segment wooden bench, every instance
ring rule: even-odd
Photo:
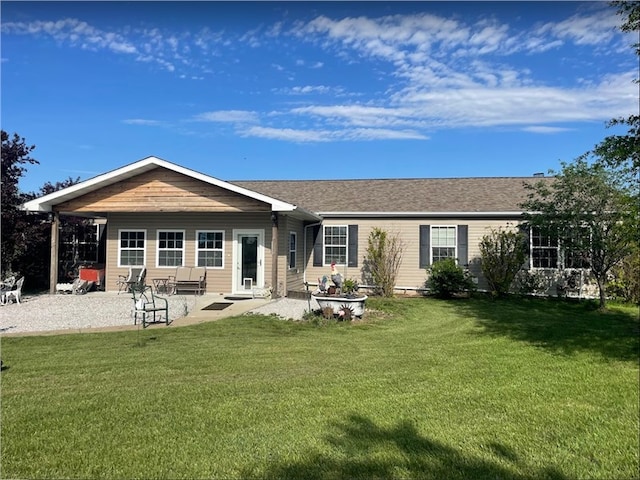
[[[181,291],[193,292],[195,294],[202,295],[206,290],[206,267],[177,267],[175,275],[169,275],[168,285],[169,285],[172,292],[177,294]]]

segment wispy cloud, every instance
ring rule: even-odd
[[[218,111],[205,112],[194,116],[194,120],[198,121],[209,122],[234,123],[253,123],[258,121],[258,116],[256,112],[240,110],[222,110]]]
[[[152,126],[159,126],[163,125],[163,122],[157,120],[143,119],[124,119],[123,123],[131,125]]]
[[[530,126],[522,128],[522,131],[533,133],[544,134],[551,134],[560,133],[573,130],[569,128],[555,127],[543,126]]]
[[[212,61],[232,49],[240,60],[246,46],[256,51],[271,42],[296,42],[315,48],[310,60],[302,58],[298,52],[269,58],[270,74],[284,83],[267,89],[268,95],[289,96],[296,108],[287,108],[287,102],[264,104],[255,110],[235,109],[206,111],[187,119],[192,122],[229,123],[238,135],[296,142],[317,142],[389,139],[428,139],[428,133],[441,128],[516,126],[533,133],[557,133],[568,130],[565,123],[600,120],[627,115],[637,106],[636,66],[606,76],[594,68],[587,77],[560,84],[543,80],[533,65],[548,52],[570,45],[577,48],[588,47],[596,52],[628,47],[629,38],[616,30],[621,20],[609,6],[596,3],[568,18],[534,25],[526,31],[492,17],[464,18],[457,16],[447,17],[425,13],[405,15],[342,17],[319,16],[305,20],[282,20],[269,25],[258,25],[243,32],[214,31],[208,28],[191,31],[171,31],[151,26],[140,28],[127,26],[107,31],[76,18],[67,18],[56,21],[9,22],[2,23],[2,33],[51,38],[64,47],[107,52],[161,68],[183,79],[204,81],[212,77]],[[381,82],[382,87],[375,93],[367,93],[346,78],[339,88],[320,76],[332,60],[342,65],[354,62]],[[130,125],[162,126],[164,122],[135,118],[122,121]],[[295,72],[313,73],[324,80],[296,80]],[[528,68],[515,59],[517,53],[533,60]]]
[[[332,140],[332,132],[328,131],[305,130],[301,130],[286,128],[278,128],[257,126],[253,126],[240,132],[242,136],[263,138],[296,142],[304,143],[309,142],[326,142]]]
[[[294,142],[295,143],[308,143],[338,141],[360,141],[383,140],[425,140],[429,138],[421,133],[410,130],[380,129],[368,128],[361,128],[342,130],[311,130],[254,126],[240,132],[243,136],[264,138]]]

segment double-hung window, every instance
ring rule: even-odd
[[[217,268],[223,268],[224,252],[224,231],[199,231],[195,234],[197,235],[196,250],[196,262],[198,266]]]
[[[556,269],[560,268],[583,269],[589,267],[589,256],[590,234],[588,228],[581,228],[571,234],[570,238],[566,238],[564,242],[560,242],[557,235],[543,230],[539,227],[531,227],[531,268],[541,268]]]
[[[145,266],[145,254],[146,230],[119,230],[119,237],[118,258],[119,266]]]
[[[324,264],[330,264],[334,262],[339,265],[347,265],[348,228],[345,224],[344,226],[324,226]]]
[[[549,234],[538,227],[533,227],[531,230],[531,266],[534,268],[558,268],[559,250],[559,244],[557,236]]]
[[[297,241],[297,234],[294,232],[290,232],[289,237],[289,268],[291,269],[296,268],[296,263]]]
[[[431,226],[431,264],[444,259],[450,258],[457,259],[456,250],[457,243],[456,236],[457,226]]]
[[[582,227],[572,232],[570,245],[566,245],[563,254],[564,268],[581,269],[589,268],[590,264],[589,260],[591,240],[590,230],[586,227]]]
[[[185,242],[184,243],[185,232],[182,230],[158,230],[157,247],[157,267],[166,267],[183,266]]]

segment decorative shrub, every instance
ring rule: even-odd
[[[547,282],[543,275],[540,272],[521,269],[516,275],[511,289],[516,293],[522,295],[543,294],[548,288]]]
[[[488,235],[483,236],[479,246],[481,254],[481,268],[489,286],[490,291],[493,295],[502,296],[509,292],[516,275],[521,269],[524,263],[526,254],[526,242],[521,234],[513,231],[498,229],[492,229]]]
[[[626,302],[640,304],[640,248],[636,248],[632,253],[623,259],[621,263],[612,269],[613,279],[607,286],[607,295],[613,298],[625,301]]]
[[[427,270],[428,278],[424,285],[435,295],[440,298],[452,298],[454,294],[475,290],[475,285],[467,272],[457,265],[454,259],[448,258],[437,262]]]
[[[393,297],[394,289],[399,271],[404,246],[398,233],[390,234],[386,231],[375,226],[369,235],[367,251],[363,265],[363,273],[366,280],[376,287],[376,293],[380,294],[385,297]]]

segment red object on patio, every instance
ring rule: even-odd
[[[105,289],[104,281],[105,275],[105,268],[94,266],[96,267],[80,267],[79,272],[79,279],[89,281],[94,283],[98,289],[103,290]]]

